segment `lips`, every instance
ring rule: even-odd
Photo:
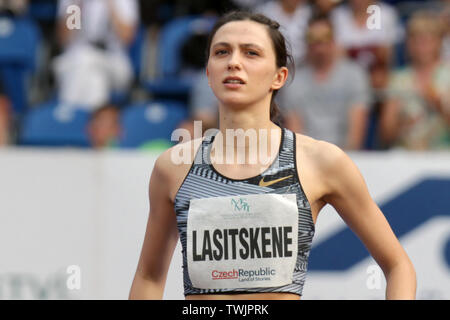
[[[224,84],[241,84],[239,85],[245,84],[245,81],[242,79],[236,76],[228,76],[230,77],[226,77],[223,81]]]
[[[226,77],[223,81],[224,86],[228,89],[234,90],[238,90],[239,89],[245,85],[245,81],[242,79],[236,76],[228,76],[230,77]]]

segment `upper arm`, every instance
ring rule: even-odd
[[[143,244],[138,266],[137,271],[142,277],[156,281],[156,282],[165,281],[172,256],[178,240],[178,233],[173,202],[170,200],[169,191],[168,175],[170,171],[167,167],[167,158],[168,152],[164,152],[156,161],[151,176],[149,186],[149,192],[150,210]]]
[[[406,253],[404,251],[385,217],[377,205],[373,200],[369,192],[363,177],[358,168],[345,152],[336,146],[326,142],[322,142],[322,154],[326,155],[327,159],[322,161],[323,172],[327,187],[327,192],[324,198],[326,202],[333,206],[352,231],[356,234],[366,247],[372,256],[385,272],[398,263],[402,259],[406,257]]]

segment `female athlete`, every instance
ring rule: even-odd
[[[318,214],[327,203],[333,206],[345,222],[359,238],[382,269],[387,281],[386,299],[415,299],[416,280],[414,267],[379,208],[371,198],[362,175],[347,154],[335,145],[293,132],[277,124],[275,118],[277,110],[273,100],[276,93],[285,83],[288,77],[289,54],[278,24],[262,15],[243,12],[232,12],[219,19],[212,30],[208,44],[206,72],[212,89],[219,102],[219,128],[216,133],[180,143],[162,153],[157,159],[151,175],[149,187],[150,212],[143,246],[129,296],[130,299],[162,299],[168,271],[174,250],[179,238],[182,246],[184,296],[188,299],[300,299],[305,281],[307,265]],[[178,154],[190,155],[189,161],[173,161]],[[243,136],[246,143],[234,145]],[[266,161],[262,161],[264,150],[268,150]],[[236,160],[245,154],[245,162]],[[224,154],[232,154],[225,162]]]

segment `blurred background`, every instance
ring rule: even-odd
[[[450,0],[394,0],[386,1],[364,0],[182,0],[0,0],[0,299],[126,299],[138,260],[148,214],[148,181],[155,160],[160,153],[177,142],[170,137],[176,128],[185,128],[193,134],[193,120],[202,120],[202,130],[218,127],[217,101],[208,84],[204,68],[207,36],[217,17],[231,9],[243,9],[262,13],[279,22],[290,46],[295,63],[295,77],[276,95],[281,114],[280,123],[294,131],[334,143],[347,151],[360,169],[371,192],[416,266],[419,299],[450,299]],[[384,299],[385,281],[375,263],[331,206],[325,206],[319,217],[303,299]],[[169,275],[165,298],[182,300],[181,249],[177,247]]]

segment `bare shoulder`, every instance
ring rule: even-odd
[[[296,140],[297,154],[300,154],[307,158],[306,160],[310,161],[314,164],[316,168],[322,172],[326,171],[331,170],[336,167],[336,162],[342,161],[346,156],[345,152],[339,147],[334,144],[328,142],[323,140],[319,140],[302,134],[296,133]]]
[[[344,172],[350,172],[346,168],[354,165],[352,161],[346,153],[339,147],[332,143],[323,140],[319,140],[302,134],[296,133],[297,163],[299,170],[303,170],[302,174],[304,178],[314,182],[309,184],[316,190],[316,197],[321,198],[334,189],[343,176]]]
[[[325,141],[313,139],[309,137],[303,136],[298,140],[301,140],[302,149],[305,153],[305,157],[316,175],[316,181],[320,181],[322,198],[326,202],[332,196],[338,194],[355,194],[362,191],[366,192],[365,196],[367,196],[367,189],[364,177],[357,166],[346,152],[334,144]]]
[[[177,191],[188,172],[194,160],[197,151],[204,137],[203,137],[176,144],[159,155],[155,162],[153,171],[163,180],[162,182],[168,187],[169,197],[173,202]]]

